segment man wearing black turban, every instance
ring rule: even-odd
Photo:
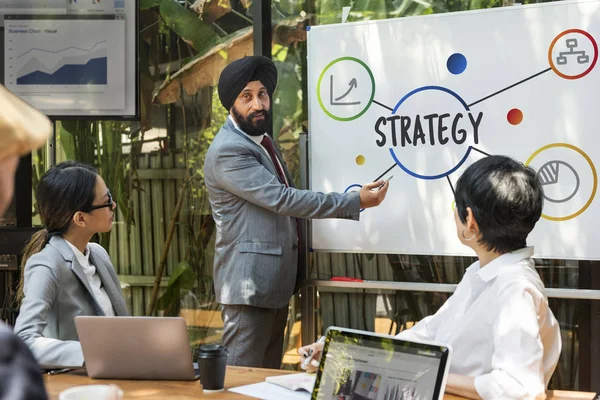
[[[302,278],[303,272],[298,267],[298,234],[296,218],[338,218],[358,220],[360,209],[379,205],[385,197],[389,183],[377,190],[383,181],[368,183],[358,192],[324,194],[294,188],[291,176],[279,151],[267,133],[270,120],[271,101],[277,80],[277,71],[272,61],[264,56],[251,56],[234,61],[223,70],[218,83],[218,93],[222,104],[229,112],[228,118],[210,146],[205,158],[204,177],[216,226],[214,269],[214,284],[217,301],[223,305],[222,314],[224,324],[223,343],[229,350],[228,364],[233,365],[272,368],[279,368],[281,363],[284,332],[287,320],[289,301]]]
[[[245,57],[230,64],[222,71],[218,85],[218,92],[221,102],[226,109],[230,110],[238,96],[249,82],[258,81],[264,85],[271,98],[277,83],[277,71],[274,64],[269,58],[262,56],[255,56],[253,57]]]

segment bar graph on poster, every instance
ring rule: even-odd
[[[316,250],[383,253],[475,255],[458,240],[454,217],[454,187],[462,172],[476,160],[494,154],[508,155],[534,168],[544,188],[544,214],[527,240],[539,257],[574,259],[600,259],[600,246],[596,245],[593,226],[600,218],[597,167],[600,161],[600,140],[596,99],[600,81],[597,43],[600,38],[600,0],[571,1],[365,22],[310,27],[308,34],[309,130],[310,185],[312,190],[345,192],[359,190],[364,183],[393,176],[387,197],[380,207],[362,210],[360,221],[333,220],[312,220],[312,248]]]
[[[125,97],[122,89],[125,84],[125,53],[123,37],[125,30],[125,20],[76,19],[47,18],[49,19],[25,19],[5,21],[5,81],[8,88],[33,105],[43,110],[62,109],[122,109],[125,105]]]

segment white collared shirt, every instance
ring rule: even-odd
[[[452,346],[453,351],[450,368],[451,373],[475,377],[475,386],[478,393],[483,399],[528,399],[544,392],[558,361],[561,350],[561,340],[559,326],[548,305],[545,289],[532,260],[533,248],[529,247],[500,256],[482,268],[477,261],[469,267],[454,293],[438,311],[435,315],[427,317],[408,330],[401,332],[397,337],[409,340],[433,341]]]
[[[249,135],[241,129],[230,114],[228,117],[234,125],[237,130],[241,132],[247,137],[259,146],[263,152],[267,155],[268,159],[271,160],[271,156],[261,143],[263,139],[263,137],[267,135],[267,133],[261,134],[263,135],[255,136]],[[277,156],[275,157],[281,171],[284,171],[283,167],[280,161]],[[289,187],[289,183],[284,173],[285,184]]]
[[[90,261],[90,251],[88,246],[86,246],[85,254],[81,253],[81,251],[67,240],[65,240],[66,242],[72,250],[77,260],[81,266],[91,288],[94,296],[106,316],[114,316],[115,314],[112,304],[105,290],[102,286],[102,282],[96,270],[96,268]]]

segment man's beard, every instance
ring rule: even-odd
[[[241,130],[245,133],[251,136],[260,136],[266,133],[270,120],[270,115],[268,110],[262,110],[251,113],[245,118],[237,111],[235,107],[232,107],[232,113],[235,121]],[[253,117],[259,116],[262,115],[265,117],[263,119],[253,120]]]

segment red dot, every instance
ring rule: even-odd
[[[521,123],[523,119],[523,115],[522,111],[516,108],[514,108],[509,111],[507,115],[507,119],[509,123],[513,125],[517,125]]]

